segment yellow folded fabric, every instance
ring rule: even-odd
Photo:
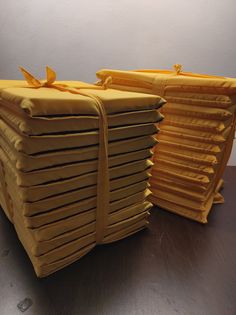
[[[29,155],[17,151],[8,144],[4,139],[0,137],[0,144],[1,146],[16,169],[26,172],[47,168],[59,165],[64,165],[77,162],[81,162],[95,160],[98,158],[98,145],[80,148],[65,150],[55,151],[48,153]],[[133,138],[131,139],[112,142],[108,144],[109,166],[113,166],[118,164],[118,161],[121,161],[120,165],[126,162],[132,162],[132,160],[138,160],[136,157],[136,152],[143,151],[151,153],[147,156],[150,157],[152,153],[150,150],[158,141],[152,136],[143,136],[141,137]]]
[[[56,117],[58,116],[31,118],[24,114],[16,112],[4,105],[0,100],[1,105],[0,110],[0,114],[3,120],[9,125],[20,132],[31,136],[36,135],[42,135],[64,133],[80,132],[85,131],[98,130],[99,127],[98,118],[97,116],[72,116]],[[107,116],[108,124],[111,127],[116,127],[129,125],[129,126],[138,124],[151,123],[159,122],[164,117],[156,110],[144,110],[146,111],[139,110],[141,111],[136,111],[120,113]]]
[[[180,65],[175,65],[174,71],[162,70],[138,70],[134,71],[102,70],[98,71],[97,75],[100,80],[99,85],[109,78],[110,87],[121,90],[154,94],[164,97],[168,102],[160,111],[165,117],[160,126],[161,132],[156,136],[159,143],[155,150],[153,159],[154,165],[150,182],[153,195],[149,198],[152,202],[166,209],[192,219],[205,223],[213,203],[223,202],[223,198],[219,193],[223,172],[229,158],[233,142],[236,119],[236,79],[227,78],[183,72]]]
[[[197,130],[189,129],[187,134],[185,129],[181,127],[178,127],[165,124],[162,124],[161,134],[172,135],[173,137],[189,139],[195,141],[207,143],[218,144],[224,143],[228,136],[231,130],[231,126],[227,127],[223,132],[219,134],[206,132]]]
[[[48,224],[53,222],[91,209],[96,209],[96,198],[92,197],[84,200],[67,205],[31,216],[24,216],[24,225],[28,227],[32,227],[33,228]],[[134,204],[139,203],[143,203],[151,193],[148,189],[137,193],[127,197],[110,203],[110,211],[111,213]]]
[[[23,181],[18,187],[17,192],[20,196],[23,201],[33,202],[66,192],[70,192],[85,187],[96,185],[97,181],[97,172],[90,172],[81,176],[74,176],[64,180],[60,179],[57,181],[53,181],[50,183],[29,186],[25,185]],[[149,160],[141,160],[139,161],[125,164],[120,166],[109,168],[110,186],[110,191],[124,187],[128,187],[130,184],[139,182],[148,178],[147,171],[152,164]],[[5,166],[5,174],[6,184],[8,181],[13,182],[8,185],[13,187],[14,183],[19,183],[16,176],[21,176],[14,168],[10,163],[3,151],[0,148],[0,157]],[[96,160],[89,164],[94,165],[96,171],[97,166],[97,162]],[[32,177],[32,172],[28,174]],[[37,178],[41,175],[37,174]]]
[[[54,247],[52,248],[57,248],[56,252],[53,253],[53,256],[45,254],[39,259],[39,256],[35,256],[45,250],[46,245],[51,250],[53,242],[45,242],[45,246],[43,246],[39,249],[34,247],[34,240],[30,236],[28,230],[22,229],[22,227],[15,223],[15,227],[20,240],[24,245],[27,252],[34,266],[36,274],[41,277],[46,276],[68,265],[77,260],[83,256],[91,250],[95,245],[95,238],[94,233],[87,234],[79,238],[80,242],[77,242],[76,246],[71,247],[67,245],[61,245],[60,248]],[[104,239],[104,243],[120,239],[128,236],[141,230],[148,223],[145,217],[139,215],[134,219],[130,222],[127,220],[126,226],[121,227],[119,224],[112,227],[113,233],[106,235]],[[56,243],[60,242],[60,238],[57,238]],[[55,256],[58,260],[53,260]],[[36,255],[33,255],[35,251]]]
[[[96,105],[92,97],[77,94],[67,93],[62,93],[54,89],[43,87],[39,89],[19,88],[7,88],[2,90],[1,95],[2,102],[5,106],[9,106],[12,110],[16,110],[21,113],[25,113],[31,117],[47,117],[59,115],[81,115],[85,115],[98,117],[99,113]],[[89,89],[89,95],[98,97],[101,101],[107,114],[116,114],[124,112],[147,110],[159,109],[163,102],[160,97],[129,92],[125,93],[115,90],[110,89],[108,90],[97,90],[94,85],[94,89]],[[87,89],[80,89],[81,93],[86,93]],[[79,81],[77,85],[81,85]]]
[[[99,143],[99,134],[97,131],[76,133],[71,134],[59,135],[35,136],[27,136],[21,135],[16,132],[8,125],[2,120],[0,120],[0,136],[10,143],[11,147],[15,148],[15,150],[31,155],[33,154],[53,151],[58,150],[68,149],[82,147],[94,145]],[[151,124],[145,124],[135,125],[123,127],[117,127],[109,129],[108,134],[108,140],[109,142],[141,136],[148,135],[154,135],[157,131],[155,124]]]
[[[150,150],[157,141],[154,136],[159,130],[156,124],[164,118],[157,110],[165,103],[161,97],[130,92],[125,93],[107,88],[108,81],[101,87],[81,82],[55,82],[56,74],[47,67],[47,81],[40,81],[22,68],[27,83],[19,81],[0,81],[0,169],[1,173],[0,190],[0,202],[9,219],[13,222],[18,235],[32,262],[37,275],[43,277],[71,263],[84,255],[97,244],[112,242],[128,236],[146,227],[149,210],[152,205],[147,199],[150,194],[148,180],[150,176],[149,170],[153,163],[149,160],[154,153]]]

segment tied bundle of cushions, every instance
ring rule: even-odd
[[[156,123],[162,120],[162,116],[157,110],[164,102],[160,97],[108,89],[105,84],[99,87],[81,82],[55,82],[55,73],[47,67],[47,80],[41,83],[23,68],[22,71],[29,85],[24,81],[0,81],[0,143],[1,179],[0,202],[6,214],[14,225],[18,235],[32,262],[37,276],[44,277],[75,261],[88,252],[97,244],[107,243],[121,239],[146,227],[151,203],[146,199],[150,193],[148,188],[149,170],[153,163],[149,160],[152,156],[151,149],[156,142],[155,136],[158,131]]]
[[[154,164],[150,181],[152,194],[148,200],[165,209],[202,223],[206,223],[208,214],[213,203],[221,203],[225,201],[219,191],[223,184],[222,176],[231,152],[235,130],[236,112],[236,79],[219,77],[183,72],[180,64],[174,65],[174,71],[164,70],[140,70],[134,71],[100,70],[97,75],[101,83],[108,78],[112,79],[111,87],[121,90],[149,93],[162,96],[167,102],[161,112],[166,116],[160,126],[161,131],[157,136],[159,143],[155,151],[153,160]]]

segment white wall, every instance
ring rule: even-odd
[[[95,72],[100,68],[118,68],[122,69],[143,68],[169,68],[176,63],[183,63],[185,71],[190,71],[236,77],[236,16],[236,0],[72,0],[0,0],[0,78],[11,79],[22,78],[16,66],[22,65],[40,77],[44,77],[44,65],[49,65],[57,71],[59,79],[69,79],[95,81]],[[236,148],[230,163],[236,164]]]

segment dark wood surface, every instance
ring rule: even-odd
[[[104,246],[100,246],[76,263],[44,279],[37,279],[28,258],[16,236],[13,226],[9,223],[4,214],[0,213],[0,315],[9,315],[22,314],[17,308],[17,304],[26,297],[30,298],[34,304],[23,314],[31,315],[139,315],[146,314],[177,315],[236,315],[236,309],[236,167],[227,167],[225,174],[225,183],[224,194],[226,201],[224,205],[214,206],[207,225],[199,224],[156,208],[152,210],[150,229],[116,243]]]

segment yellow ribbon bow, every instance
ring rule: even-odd
[[[93,85],[88,86],[74,87],[72,88],[65,84],[58,84],[54,83],[56,80],[56,72],[52,69],[50,67],[46,66],[46,80],[42,81],[41,81],[36,78],[30,73],[25,69],[23,67],[19,67],[25,79],[31,88],[39,88],[43,87],[52,88],[65,92],[69,92],[75,94],[83,94],[77,90],[81,89],[87,89],[104,90],[108,89],[108,88],[111,83],[111,77],[108,77],[101,86]]]

